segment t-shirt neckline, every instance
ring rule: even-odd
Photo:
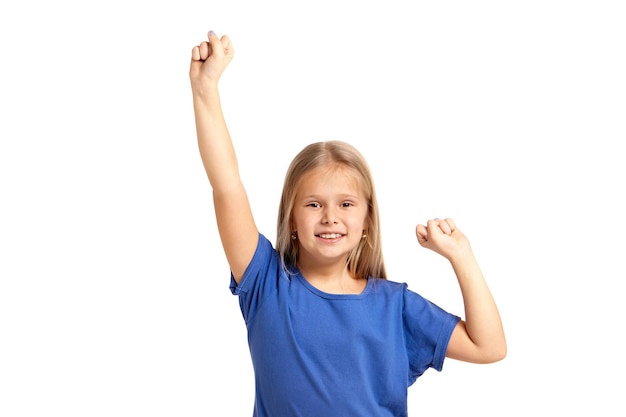
[[[299,282],[306,288],[314,294],[325,299],[344,300],[358,299],[362,298],[368,294],[371,288],[373,280],[371,278],[367,278],[367,283],[365,287],[361,293],[357,294],[342,294],[328,293],[321,290],[310,284],[298,269],[295,275]]]

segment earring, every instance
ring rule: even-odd
[[[363,230],[362,238],[366,238],[367,236],[366,232],[367,231]]]
[[[297,241],[297,231],[292,231],[291,234],[291,239],[295,241],[296,239]]]

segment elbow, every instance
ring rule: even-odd
[[[475,346],[476,348],[473,359],[469,359],[469,362],[473,362],[479,364],[489,364],[498,362],[504,359],[507,355],[507,346],[505,340],[499,341],[492,341],[491,343],[485,344],[481,346]]]
[[[490,349],[488,354],[484,356],[484,363],[493,363],[498,362],[504,359],[507,355],[507,347],[505,342],[504,342],[498,346],[494,346]]]
[[[504,359],[507,355],[507,350],[505,346],[504,348],[494,353],[492,357],[491,363],[499,362],[500,361]]]

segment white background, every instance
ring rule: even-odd
[[[306,143],[337,138],[356,145],[371,163],[379,195],[388,275],[454,313],[463,315],[459,289],[447,263],[415,242],[414,225],[433,217],[451,216],[469,237],[502,313],[510,351],[505,361],[485,366],[446,361],[443,372],[429,371],[409,389],[409,415],[623,415],[623,302],[625,220],[623,143],[626,138],[626,14],[621,1],[451,1],[439,2],[318,0],[314,2],[227,0],[162,2],[4,2],[0,9],[0,410],[1,416],[251,416],[253,397],[253,379],[244,326],[235,296],[228,291],[229,273],[215,228],[210,190],[197,149],[188,75],[190,51],[211,30],[231,36],[236,56],[221,80],[223,105],[259,227],[273,241],[279,195],[288,162]]]

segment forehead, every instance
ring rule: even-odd
[[[356,195],[365,195],[361,179],[357,171],[352,168],[342,165],[333,165],[331,166],[317,167],[304,174],[300,180],[297,194],[300,198],[306,195],[313,195],[333,193]]]

